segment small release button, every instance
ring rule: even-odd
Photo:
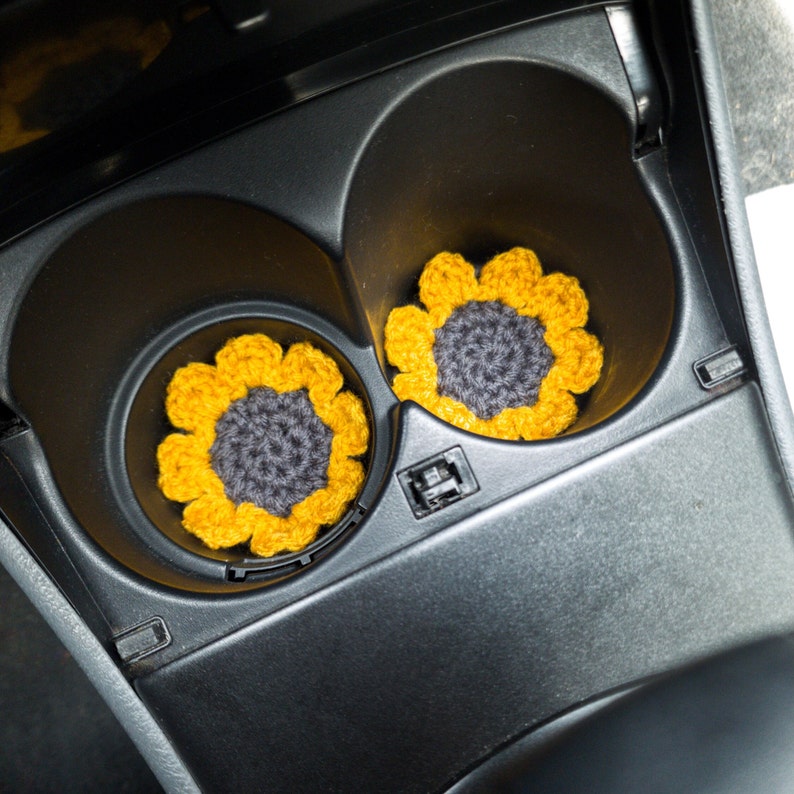
[[[152,618],[128,629],[115,636],[113,640],[118,654],[122,662],[126,664],[132,663],[169,645],[171,641],[170,633],[163,619],[159,617]]]
[[[736,346],[730,346],[696,362],[693,366],[696,376],[702,388],[709,390],[726,382],[745,374],[747,369]]]
[[[455,447],[404,470],[397,475],[407,499],[416,517],[422,518],[455,502],[479,490],[479,486],[461,447]]]

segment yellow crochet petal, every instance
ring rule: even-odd
[[[586,325],[588,314],[588,301],[577,279],[560,273],[553,273],[539,279],[524,307],[518,310],[520,314],[536,317],[547,329],[557,333]]]
[[[347,459],[332,460],[329,466],[327,487],[318,490],[293,507],[292,516],[295,520],[307,525],[313,523],[318,527],[335,523],[342,518],[350,503],[358,494],[364,481],[365,473],[363,465],[358,461]]]
[[[348,458],[339,458],[332,456],[328,471],[328,485],[326,489],[332,498],[336,500],[339,506],[335,510],[336,514],[330,521],[338,520],[349,502],[357,496],[363,484],[365,476],[364,466],[358,461]]]
[[[313,523],[318,527],[335,522],[342,515],[339,511],[339,501],[333,493],[332,495],[327,487],[319,489],[294,506],[292,510],[292,515],[297,520],[306,524]]]
[[[483,421],[472,412],[466,405],[447,396],[438,396],[434,409],[431,409],[434,414],[445,421],[459,428],[479,433],[482,429],[484,425]]]
[[[237,520],[235,505],[221,493],[206,493],[185,507],[183,514],[183,525],[185,529],[198,537],[211,549],[228,548],[247,541],[250,536],[250,528]]]
[[[552,438],[565,430],[575,422],[578,416],[578,406],[572,394],[567,391],[553,390],[550,384],[545,394],[541,385],[539,404],[539,416],[535,419],[536,437],[544,439]]]
[[[317,525],[311,527],[297,520],[292,516],[285,518],[274,516],[265,510],[250,503],[242,503],[237,509],[237,518],[240,525],[245,527],[251,538],[250,547],[252,553],[262,556],[272,556],[279,553],[299,551],[313,541],[318,531]]]
[[[487,426],[483,435],[506,440],[518,440],[522,438],[522,429],[524,425],[529,424],[532,420],[532,408],[524,406],[522,407],[505,409],[488,421]]]
[[[157,448],[157,458],[159,473],[158,485],[167,498],[179,502],[189,502],[196,499],[204,493],[213,490],[216,481],[220,482],[210,464],[210,456],[206,445],[202,440],[191,434],[174,433],[166,437]]]
[[[430,315],[415,305],[394,308],[390,313],[385,326],[385,350],[389,363],[404,372],[417,371],[435,367],[433,356],[433,346],[435,342],[435,331]]]
[[[343,377],[335,361],[318,349],[306,342],[292,344],[284,358],[281,369],[281,382],[276,391],[290,391],[306,388],[316,411],[317,406],[331,401],[343,385]]]
[[[0,153],[6,152],[24,145],[48,134],[49,130],[43,129],[26,130],[14,105],[7,102],[0,101]]]
[[[274,384],[280,383],[280,370],[283,354],[281,346],[264,334],[249,334],[230,339],[216,355],[215,359],[218,373],[231,383],[241,383],[248,389],[263,387],[274,388]]]
[[[536,405],[505,409],[489,420],[480,419],[464,405],[448,398],[441,398],[437,416],[459,428],[485,436],[507,440],[535,440],[551,438],[564,430],[577,418],[577,407],[574,399],[569,393],[542,385]]]
[[[363,454],[367,450],[369,439],[369,426],[362,401],[350,391],[342,391],[331,402],[314,406],[316,414],[332,431],[334,435],[332,442],[332,454],[343,456],[355,456]]]
[[[47,39],[34,46],[24,48],[0,66],[0,82],[3,86],[3,98],[9,102],[19,104],[33,96],[38,90],[50,71],[62,63],[69,63],[63,60],[63,54],[69,50],[69,42],[62,39]]]
[[[253,554],[268,557],[284,552],[293,552],[302,550],[315,539],[319,529],[318,525],[313,525],[295,519],[294,514],[287,518],[281,518],[273,516],[262,510],[260,516],[257,512],[256,525],[251,538],[250,547]],[[256,511],[260,510],[252,506]]]
[[[437,392],[435,373],[422,372],[402,373],[395,376],[392,385],[393,391],[400,400],[413,400],[435,414],[440,398]]]
[[[146,69],[156,59],[171,40],[171,32],[167,25],[161,20],[157,20],[142,30],[136,35],[134,41],[130,43],[134,49],[140,52],[141,64],[141,68]]]
[[[575,400],[569,392],[557,389],[545,381],[541,384],[538,400],[534,406],[514,409],[506,409],[493,419],[495,427],[500,430],[508,426],[514,429],[517,435],[512,437],[528,440],[537,440],[553,438],[572,424],[577,418],[578,410]]]
[[[580,394],[592,388],[600,376],[603,363],[603,347],[597,338],[580,328],[575,328],[561,334],[555,334],[550,331],[546,332],[545,339],[555,357],[555,362],[546,378],[550,386]]]
[[[100,20],[87,26],[80,31],[80,35],[70,41],[71,49],[66,51],[62,60],[63,63],[71,63],[86,59],[96,52],[109,49],[131,50],[135,49],[132,43],[134,36],[140,32],[140,25],[135,19],[128,17],[118,17]]]
[[[454,309],[476,298],[478,286],[474,268],[461,255],[443,251],[428,262],[419,278],[419,298],[428,310],[434,328],[441,326]]]
[[[498,300],[518,310],[526,306],[534,288],[542,275],[541,265],[535,253],[529,249],[517,247],[496,256],[483,267],[480,273],[478,299],[482,301]]]
[[[192,363],[177,370],[167,388],[165,405],[168,418],[174,426],[191,432],[202,433],[205,439],[213,429],[216,422],[233,401],[246,395],[245,385],[240,382],[234,383],[220,376],[214,366],[202,363]]]

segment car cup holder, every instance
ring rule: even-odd
[[[344,288],[342,269],[296,229],[261,211],[229,201],[185,196],[146,200],[106,214],[72,235],[49,259],[30,288],[18,316],[12,346],[11,377],[15,394],[41,443],[54,478],[77,523],[110,555],[152,581],[194,590],[241,589],[282,578],[325,556],[357,525],[380,486],[391,449],[389,411],[395,402],[385,385],[377,361],[356,320],[351,297]],[[157,447],[176,430],[165,413],[166,388],[177,370],[195,361],[211,366],[217,353],[231,338],[262,333],[287,350],[295,343],[307,343],[333,361],[341,374],[340,387],[360,399],[370,442],[350,458],[365,480],[341,517],[322,527],[314,540],[296,551],[258,556],[245,544],[213,549],[182,528],[183,504],[167,499],[158,486]]]
[[[603,367],[593,389],[578,398],[578,418],[562,435],[595,427],[628,406],[656,372],[671,334],[676,296],[674,267],[665,229],[632,157],[633,128],[618,104],[585,80],[547,66],[511,60],[474,63],[440,73],[415,86],[393,105],[369,140],[351,187],[346,235],[351,265],[357,282],[366,284],[361,297],[384,373],[391,383],[398,371],[388,360],[383,331],[393,308],[412,304],[424,310],[416,284],[427,263],[441,252],[458,254],[478,270],[494,257],[518,246],[534,250],[546,274],[557,272],[577,278],[589,301],[589,319],[585,328],[603,344]]]
[[[430,26],[414,41],[434,48],[368,75],[347,71],[361,61],[333,60],[339,76],[360,78],[332,90],[304,69],[289,82],[296,104],[189,151],[61,215],[18,249],[38,271],[21,285],[8,349],[8,407],[30,426],[7,440],[9,468],[22,462],[8,492],[31,510],[19,510],[19,531],[111,651],[206,789],[255,789],[262,779],[282,791],[353,787],[374,791],[385,778],[394,788],[438,791],[481,760],[484,749],[503,746],[573,704],[639,679],[674,656],[777,616],[775,581],[754,613],[736,608],[711,632],[697,616],[719,613],[721,594],[739,591],[709,580],[715,560],[737,561],[745,534],[735,534],[715,557],[724,516],[745,502],[724,496],[736,471],[758,472],[771,485],[767,514],[779,525],[782,549],[791,507],[776,485],[779,465],[754,382],[739,390],[709,389],[693,376],[698,364],[731,341],[742,351],[741,316],[731,289],[708,289],[731,270],[722,255],[700,260],[697,253],[719,239],[718,206],[714,205],[695,111],[696,82],[684,62],[671,87],[683,89],[670,109],[671,136],[656,140],[638,105],[653,72],[632,74],[647,33],[669,38],[688,26],[683,18],[647,31],[634,42],[640,49],[615,46],[619,28],[599,4],[441,47]],[[159,486],[158,448],[175,432],[193,432],[168,419],[167,390],[182,367],[217,366],[217,355],[234,338],[263,334],[286,350],[306,341],[336,362],[345,388],[361,399],[370,431],[360,494],[305,547],[268,556],[253,554],[246,544],[211,548],[183,526],[186,499],[171,499]],[[534,439],[491,437],[427,410],[400,388],[417,350],[389,351],[392,312],[439,310],[424,298],[423,273],[437,257],[451,257],[460,267],[458,283],[489,284],[488,265],[505,254],[576,282],[588,300],[561,332],[589,333],[599,343],[575,401],[575,419],[556,434]],[[696,457],[717,430],[748,417],[760,423],[747,433],[749,460],[681,490],[668,489],[686,475],[670,465],[688,453],[701,473],[736,445],[712,445],[709,455]],[[628,655],[621,643],[627,628],[647,626],[654,594],[678,580],[693,584],[641,649]],[[749,579],[778,554],[772,545],[749,561]],[[482,665],[480,649],[496,647],[497,671]],[[510,303],[513,283],[482,302]],[[655,577],[643,592],[636,585],[650,565]],[[660,487],[660,505],[648,504],[648,488]],[[598,640],[577,655],[583,633]],[[455,340],[440,354],[455,363]],[[673,554],[667,535],[687,541]]]
[[[455,66],[408,85],[390,104],[351,160],[342,223],[343,256],[336,262],[299,230],[265,211],[226,199],[184,195],[144,199],[108,212],[75,232],[46,261],[21,304],[11,342],[9,373],[15,402],[36,433],[58,489],[78,526],[111,556],[148,579],[182,589],[206,591],[243,589],[295,572],[337,546],[375,499],[390,465],[394,435],[390,413],[399,400],[388,386],[397,374],[385,351],[385,331],[391,310],[418,302],[418,281],[425,264],[442,251],[459,253],[477,272],[497,255],[521,247],[535,251],[545,272],[576,278],[590,301],[586,331],[603,345],[603,365],[592,389],[576,398],[577,420],[557,438],[596,426],[627,408],[656,372],[670,338],[675,307],[675,273],[663,215],[633,158],[633,121],[614,99],[582,77],[529,61],[491,59]],[[335,360],[349,389],[363,399],[372,436],[364,486],[347,514],[303,550],[256,560],[242,547],[210,549],[181,527],[181,505],[166,498],[158,488],[157,447],[172,430],[163,408],[166,389],[176,370],[193,361],[212,365],[214,354],[233,336],[264,333],[284,346],[307,340]],[[510,455],[503,442],[482,439],[493,455]]]
[[[158,450],[169,436],[189,437],[170,424],[163,408],[166,391],[164,386],[180,368],[194,362],[213,365],[215,354],[231,340],[244,338],[248,335],[263,335],[287,352],[292,346],[309,344],[333,361],[345,379],[341,391],[357,397],[363,407],[367,439],[373,436],[372,409],[366,397],[367,392],[359,375],[340,350],[351,345],[340,332],[307,312],[264,302],[247,302],[217,306],[184,319],[154,340],[137,359],[122,382],[111,409],[111,427],[123,429],[123,441],[117,447],[118,435],[112,431],[109,460],[114,487],[121,496],[119,501],[128,507],[130,523],[137,527],[148,546],[160,544],[159,532],[188,553],[228,563],[231,578],[250,572],[253,567],[260,574],[284,572],[304,565],[325,553],[359,522],[362,512],[358,504],[365,487],[360,487],[347,504],[342,516],[322,528],[312,541],[291,552],[282,550],[258,555],[248,547],[248,537],[237,544],[227,543],[225,548],[212,548],[183,527],[183,503],[167,498],[159,486],[157,462]],[[372,456],[368,439],[364,450],[348,459],[366,473],[371,468]],[[134,504],[144,512],[147,521],[141,521]],[[136,502],[129,502],[129,488]]]

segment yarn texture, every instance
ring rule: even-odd
[[[234,503],[250,502],[282,518],[288,517],[293,506],[317,490],[327,485],[327,470],[331,451],[332,431],[317,417],[305,391],[293,391],[280,394],[268,388],[251,389],[247,396],[232,403],[216,424],[216,438],[210,450],[212,468],[225,485],[225,492]]]
[[[158,447],[159,487],[167,498],[184,503],[182,523],[184,528],[215,550],[248,542],[252,553],[262,556],[299,551],[315,539],[320,529],[339,520],[360,491],[365,475],[363,464],[355,458],[368,451],[369,426],[361,399],[343,388],[343,378],[334,360],[307,342],[293,344],[285,354],[280,345],[262,333],[232,338],[215,356],[215,366],[195,362],[177,370],[167,388],[165,408],[171,424],[182,431],[168,435]]]
[[[425,310],[414,304],[393,309],[385,326],[385,350],[389,362],[399,370],[391,385],[400,400],[414,400],[450,424],[482,435],[511,440],[548,439],[559,434],[574,422],[579,412],[573,395],[586,392],[597,382],[603,363],[603,349],[597,338],[583,329],[588,319],[589,303],[577,279],[560,273],[544,275],[536,254],[527,248],[516,248],[498,255],[483,266],[478,277],[474,267],[458,254],[443,251],[428,262],[419,278],[419,298]]]
[[[454,310],[443,326],[436,331],[433,351],[438,371],[438,392],[466,404],[480,419],[491,419],[505,408],[532,405],[537,401],[540,384],[551,368],[554,358],[543,338],[544,329],[536,319],[520,315],[513,309],[497,301],[471,301]]]

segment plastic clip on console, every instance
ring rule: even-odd
[[[702,388],[709,390],[741,376],[747,372],[747,368],[736,346],[731,346],[714,353],[696,362],[693,366],[695,374]]]
[[[469,464],[461,448],[455,447],[440,454],[427,459],[399,473],[398,478],[416,518],[422,518],[466,497],[478,491],[479,487]]]

